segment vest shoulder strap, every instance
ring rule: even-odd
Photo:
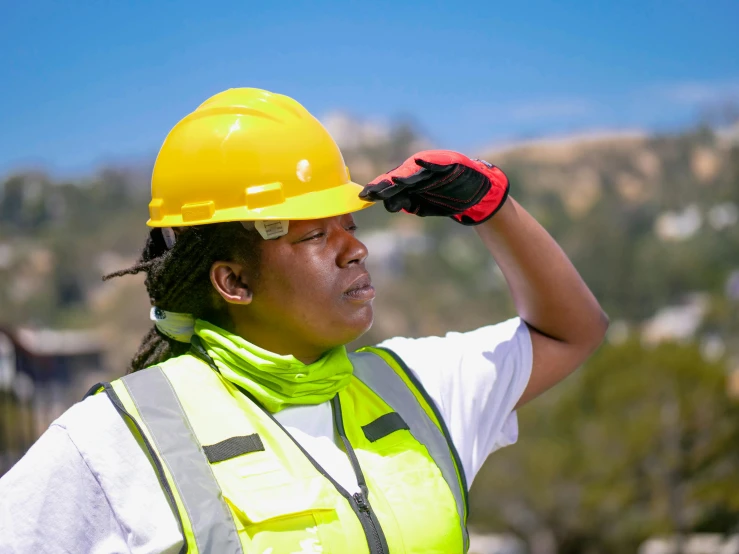
[[[350,355],[356,377],[382,398],[402,419],[408,426],[412,435],[425,446],[439,468],[455,499],[465,542],[465,548],[468,548],[468,534],[466,526],[468,510],[468,488],[462,464],[445,422],[433,400],[415,376],[400,358],[392,350],[375,347],[365,347]]]
[[[188,418],[169,380],[162,368],[156,366],[124,376],[112,384],[105,383],[92,388],[88,394],[104,390],[119,413],[129,425],[133,426],[141,439],[180,526],[184,540],[180,554],[187,552],[204,554],[208,553],[243,554],[243,550],[233,518],[210,466],[208,456],[195,435]],[[127,403],[122,400],[121,395],[126,397]],[[181,509],[187,515],[183,519]]]
[[[170,485],[158,454],[148,437],[135,417],[126,408],[110,382],[99,382],[91,387],[83,397],[83,400],[100,392],[104,392],[124,422],[141,442],[143,448],[154,470],[177,521],[180,532],[185,536],[183,521],[176,504],[174,493]],[[188,541],[183,539],[183,544],[178,554],[185,554],[189,552]]]

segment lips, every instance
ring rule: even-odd
[[[371,283],[371,279],[369,274],[365,273],[354,281],[347,290],[343,293],[345,297],[353,301],[366,302],[375,298],[375,290]]]

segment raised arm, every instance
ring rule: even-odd
[[[561,248],[541,225],[513,199],[509,198],[495,216],[475,228],[505,276],[518,313],[530,328],[533,348],[533,366],[529,383],[518,405],[522,405],[559,382],[576,369],[601,343],[608,325],[608,319],[593,295]]]
[[[421,216],[447,216],[462,224],[474,226],[505,276],[519,314],[530,328],[533,348],[533,367],[528,385],[518,404],[520,406],[553,386],[575,370],[601,344],[609,322],[597,301],[565,254],[546,230],[509,195],[509,181],[500,169],[484,161],[474,160],[456,152],[437,150],[417,153],[397,168],[373,180],[359,196],[370,200],[381,201],[390,212],[403,211]]]

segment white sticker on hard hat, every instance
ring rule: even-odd
[[[254,222],[254,226],[261,236],[266,240],[275,239],[288,234],[289,220],[281,220],[269,221],[259,220]]]

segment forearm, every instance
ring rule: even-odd
[[[360,196],[371,201],[382,201],[388,210],[394,212],[402,209],[420,216],[448,216],[462,224],[473,225],[500,267],[507,281],[518,312],[531,330],[531,370],[526,388],[517,405],[522,405],[559,382],[581,365],[602,341],[607,327],[607,319],[596,300],[564,253],[548,233],[512,198],[506,199],[509,188],[509,180],[498,167],[451,151],[438,150],[420,152],[409,158],[400,166],[380,176],[367,185]],[[489,214],[496,214],[486,221]]]
[[[607,318],[593,295],[561,248],[541,225],[513,199],[509,198],[496,215],[486,222],[475,228],[502,271],[508,284],[519,315],[534,329],[556,340],[573,345],[594,346],[600,343],[607,326]]]

